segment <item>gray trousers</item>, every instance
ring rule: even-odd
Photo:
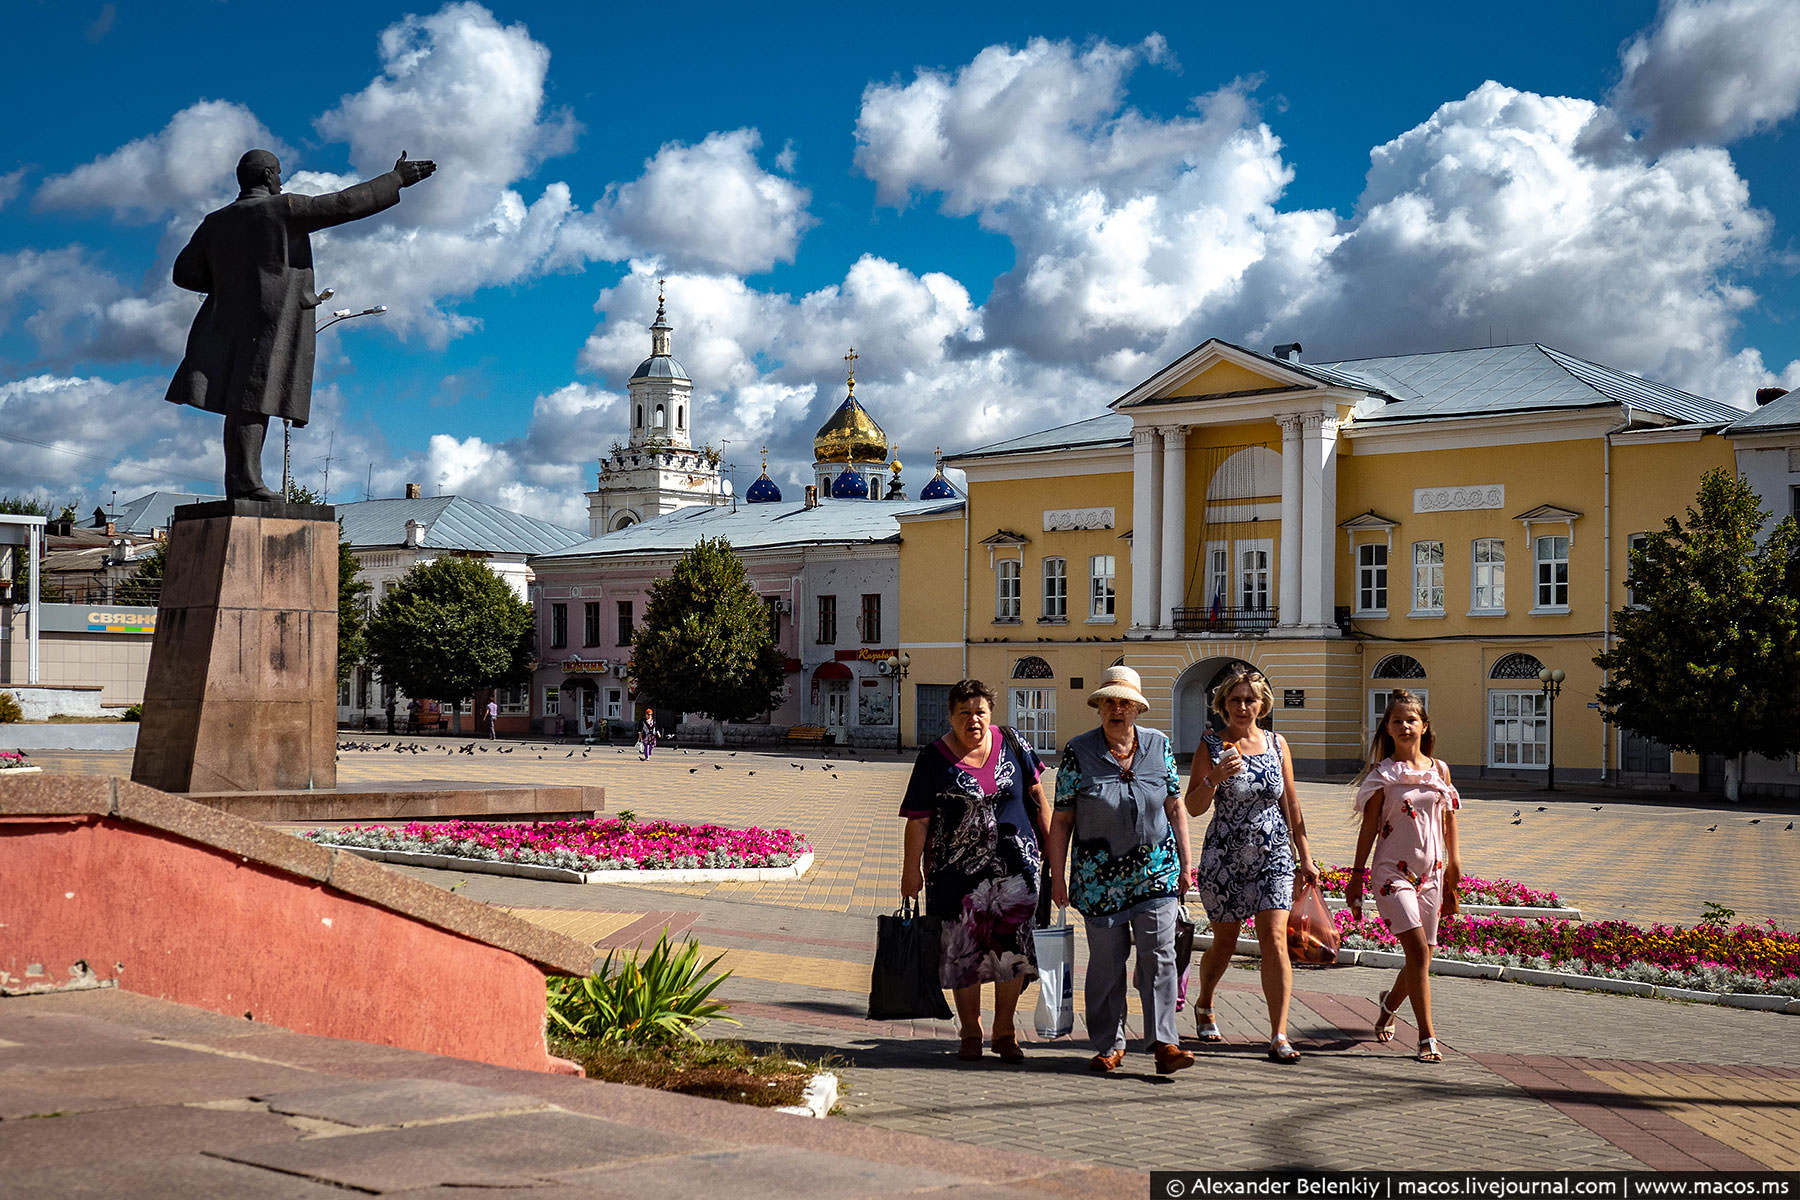
[[[1126,1047],[1126,963],[1133,941],[1136,945],[1140,963],[1152,969],[1139,977],[1139,993],[1144,1013],[1144,1027],[1149,1041],[1180,1045],[1176,1014],[1178,984],[1174,943],[1179,900],[1167,897],[1145,902],[1131,910],[1128,921],[1112,927],[1086,923],[1088,958],[1085,981],[1085,1012],[1090,1044],[1097,1053],[1106,1054]]]

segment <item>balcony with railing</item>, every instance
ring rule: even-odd
[[[1172,610],[1173,624],[1176,633],[1183,636],[1259,636],[1268,632],[1275,624],[1276,612],[1267,608],[1222,607],[1177,607]]]

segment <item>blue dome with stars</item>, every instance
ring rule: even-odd
[[[868,482],[848,465],[832,482],[830,494],[833,499],[869,499]]]
[[[777,484],[768,477],[766,470],[750,485],[745,494],[745,502],[754,504],[779,502],[782,498],[782,494]]]
[[[954,488],[941,473],[935,475],[921,490],[919,494],[919,500],[935,500],[956,498],[957,494]]]

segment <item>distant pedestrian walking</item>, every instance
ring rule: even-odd
[[[640,726],[638,736],[638,746],[641,759],[648,760],[652,755],[657,742],[658,732],[653,709],[646,709],[644,719]]]
[[[497,727],[498,707],[496,699],[491,696],[485,708],[485,713],[487,721],[488,737],[490,741],[496,740],[497,734]]]

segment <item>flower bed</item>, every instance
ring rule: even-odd
[[[389,851],[403,851],[567,869],[573,871],[774,868],[789,866],[812,849],[805,838],[787,829],[732,829],[717,825],[690,825],[663,821],[637,822],[616,817],[605,819],[569,820],[508,825],[464,820],[433,823],[413,822],[398,829],[377,825],[308,830],[300,836],[321,844]]]
[[[1800,934],[1782,930],[1771,920],[1762,925],[1739,924],[1731,927],[1706,923],[1688,927],[1659,924],[1646,928],[1622,921],[1579,922],[1461,915],[1447,919],[1440,929],[1438,956],[1451,959],[1618,979],[1714,993],[1754,993],[1800,997]],[[1333,915],[1346,948],[1398,951],[1398,941],[1380,918],[1367,911],[1360,923],[1342,909]]]
[[[1557,908],[1563,903],[1554,891],[1537,891],[1515,881],[1506,879],[1485,879],[1473,876],[1464,876],[1458,895],[1461,903],[1495,906]],[[1351,868],[1338,866],[1324,869],[1321,890],[1324,895],[1342,899]]]
[[[0,770],[21,769],[27,767],[27,756],[21,751],[0,751]]]

